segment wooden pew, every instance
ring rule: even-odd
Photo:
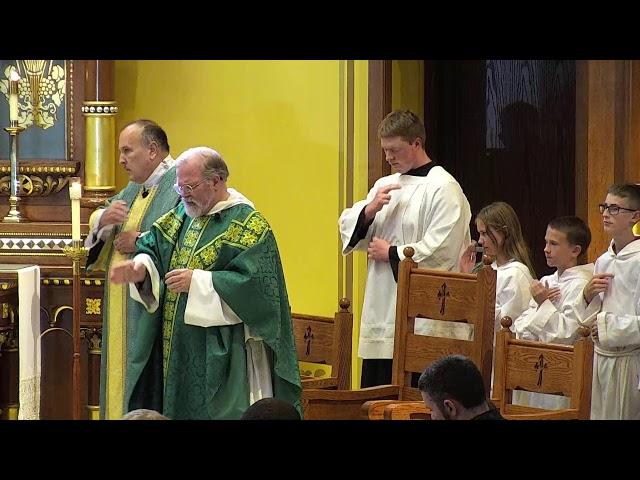
[[[331,365],[331,375],[327,378],[315,378],[311,376],[302,376],[302,382],[303,388],[349,389],[351,380],[352,329],[353,325],[353,316],[349,309],[351,300],[344,298],[339,301],[339,311],[335,313],[334,318],[323,317],[292,313],[293,329],[298,357],[298,361]]]
[[[586,327],[580,327],[581,338],[572,346],[516,339],[514,333],[509,330],[513,320],[508,316],[501,320],[502,329],[497,333],[493,403],[507,420],[549,420],[590,419],[590,409],[593,359],[593,344],[590,338],[590,330]],[[511,403],[513,390],[523,390],[537,393],[558,394],[570,397],[570,408],[558,410],[549,410]],[[385,406],[383,413],[385,419],[397,420],[430,419],[430,412],[424,402],[411,402],[391,403]]]
[[[423,372],[425,367],[440,357],[455,353],[467,355],[474,361],[483,374],[487,391],[490,385],[493,348],[493,328],[494,324],[496,272],[487,265],[477,275],[422,269],[412,260],[414,249],[406,246],[404,253],[406,257],[400,264],[399,269],[392,381],[391,385],[371,387],[359,390],[342,390],[330,391],[306,388],[303,392],[303,405],[305,409],[305,419],[382,419],[384,407],[391,403],[401,401],[422,400],[419,391],[411,385],[412,374]],[[414,331],[416,315],[438,321],[448,320],[473,326],[474,332],[472,340],[465,340],[418,335]]]
[[[580,338],[572,345],[563,345],[516,339],[514,333],[509,330],[513,319],[506,317],[501,320],[502,329],[497,333],[494,384],[494,396],[503,416],[510,419],[590,419],[590,412],[594,346],[590,336],[590,330],[586,327],[580,327]],[[511,404],[513,390],[523,390],[537,393],[558,394],[570,397],[570,408],[559,410],[546,410],[527,406]]]

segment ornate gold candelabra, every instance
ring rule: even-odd
[[[18,125],[19,108],[18,87],[20,76],[14,68],[10,73],[9,82],[9,112],[10,126],[4,129],[10,134],[10,196],[9,200],[10,208],[9,213],[3,218],[3,222],[12,223],[20,223],[30,221],[20,213],[19,206],[20,199],[18,195],[18,169],[17,160],[18,136],[25,128]]]
[[[80,319],[81,299],[80,292],[81,284],[80,280],[81,268],[85,261],[88,253],[87,249],[83,245],[81,240],[72,240],[72,246],[62,248],[66,256],[72,259],[73,265],[73,323],[72,327],[73,347],[72,380],[73,420],[81,420],[82,412],[80,394],[80,386],[81,382],[80,373],[80,348],[81,342]]]
[[[26,217],[22,215],[19,208],[20,198],[18,194],[18,178],[17,152],[18,134],[26,129],[18,124],[17,120],[12,120],[9,127],[4,127],[10,136],[10,193],[9,202],[10,208],[8,214],[1,220],[6,223],[24,223],[29,221]]]

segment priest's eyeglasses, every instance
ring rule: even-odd
[[[188,195],[192,195],[193,191],[201,184],[207,180],[208,179],[204,179],[199,182],[198,182],[194,185],[185,185],[181,186],[177,184],[174,184],[174,189],[179,195],[183,197]]]
[[[603,214],[607,209],[609,210],[609,214],[613,216],[617,215],[620,211],[621,210],[623,210],[631,212],[634,212],[638,209],[631,209],[623,207],[614,204],[610,205],[605,203],[604,204],[600,204],[598,205],[600,213]]]

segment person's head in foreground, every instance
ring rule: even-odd
[[[419,378],[418,387],[425,403],[432,411],[431,418],[435,420],[467,420],[477,418],[500,418],[494,408],[487,400],[482,375],[474,363],[468,358],[462,355],[450,355],[439,359],[426,368]]]
[[[300,416],[294,406],[281,400],[274,398],[264,398],[252,404],[245,412],[241,418],[241,420],[301,420]]]
[[[137,409],[129,412],[122,416],[121,420],[169,420],[169,418],[154,410],[146,409]]]

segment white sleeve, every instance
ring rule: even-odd
[[[405,247],[409,246],[413,247],[415,252],[413,260],[418,263],[432,257],[438,259],[435,263],[439,264],[443,263],[441,259],[452,259],[455,266],[457,267],[461,251],[470,243],[469,222],[471,216],[467,201],[457,185],[453,183],[445,183],[433,193],[432,206],[434,213],[432,220],[429,224],[424,237],[418,242],[397,246],[398,256],[401,262],[405,257],[403,252]]]
[[[350,208],[345,209],[340,216],[338,222],[343,247],[342,254],[346,255],[350,253],[354,250],[366,250],[371,239],[370,232],[353,247],[348,245],[355,231],[358,219],[362,211],[375,197],[376,192],[381,185],[378,179],[375,183],[365,199],[357,202]],[[372,223],[369,229],[371,232]]]
[[[546,300],[532,312],[528,309],[527,314],[522,316],[516,323],[516,331],[521,330],[526,331],[542,342],[550,343],[573,344],[578,337],[578,330],[582,323],[573,306],[577,299],[582,296],[583,289],[587,282],[586,280],[574,282],[564,297],[564,301],[559,310],[549,299]],[[531,302],[535,303],[535,299]]]
[[[601,345],[606,348],[619,347],[624,347],[634,345],[640,345],[640,315],[636,314],[640,311],[640,278],[639,276],[634,293],[635,298],[629,300],[634,306],[636,315],[631,314],[627,314],[621,315],[604,311],[597,314],[598,340]]]
[[[534,324],[533,328],[539,328],[541,341],[551,343],[573,344],[578,339],[579,335],[578,331],[582,323],[575,310],[572,305],[582,296],[583,290],[588,281],[584,280],[575,282],[566,296],[564,301],[559,310],[547,299],[539,310],[539,323]]]
[[[598,293],[588,305],[584,297],[582,290],[573,301],[570,308],[573,310],[573,314],[579,323],[586,326],[591,327],[595,321],[596,317],[602,306],[603,293]],[[594,267],[594,274],[601,273],[598,268],[599,264],[597,260]]]
[[[245,338],[247,365],[247,374],[249,387],[250,405],[263,398],[273,397],[273,385],[271,373],[271,362],[263,341],[260,337],[253,336],[245,323]]]
[[[530,281],[520,270],[513,268],[505,283],[502,287],[500,292],[496,291],[496,321],[498,325],[500,320],[507,315],[515,322],[527,309],[532,298],[530,291]],[[514,327],[512,324],[512,331]]]
[[[90,230],[85,240],[84,246],[89,249],[96,245],[100,240],[106,240],[113,231],[114,225],[112,224],[106,226],[98,230],[98,226],[100,223],[101,216],[103,215],[105,210],[104,208],[100,208],[91,216],[90,221]]]
[[[534,317],[538,308],[537,302],[533,299],[531,299],[528,309],[519,317],[514,322],[514,330],[518,339],[523,339],[528,340],[539,341],[538,336],[532,332],[531,325],[534,321]]]
[[[590,327],[595,322],[597,314],[600,312],[602,305],[602,293],[596,295],[588,305],[587,304],[582,294],[575,300],[571,306],[573,313],[578,320],[580,324]]]
[[[135,283],[129,283],[130,291],[130,295],[132,299],[143,304],[149,313],[155,312],[159,305],[159,293],[160,279],[158,271],[151,258],[149,255],[143,253],[135,256],[133,260],[136,265],[143,264],[147,271],[151,286],[150,292],[144,288],[140,291]],[[148,283],[145,280],[143,287]]]
[[[224,301],[214,289],[211,272],[197,269],[196,268],[193,272],[184,315],[185,324],[203,327],[230,325],[241,323],[243,322]]]

